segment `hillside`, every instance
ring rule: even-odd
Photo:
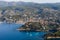
[[[14,22],[16,23],[20,22],[18,23],[25,22],[30,22],[28,21],[34,22],[38,22],[42,20],[43,22],[51,24],[51,23],[54,24],[58,24],[59,26],[60,22],[60,3],[43,3],[45,4],[41,3],[41,4],[29,2],[3,2],[3,0],[0,4],[0,13],[1,17],[0,15],[0,21],[5,21],[9,23],[12,22],[10,23]],[[46,25],[47,25],[47,24],[46,23]]]

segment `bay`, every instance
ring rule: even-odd
[[[1,23],[0,26],[0,40],[44,40],[44,37],[43,37],[45,33],[46,32],[21,32],[17,30],[15,30],[23,25],[24,24],[14,24],[16,23],[9,24],[5,23]]]

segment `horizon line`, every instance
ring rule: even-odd
[[[60,2],[29,2],[32,3],[60,3]],[[29,3],[26,1],[0,1],[1,2],[24,2]]]

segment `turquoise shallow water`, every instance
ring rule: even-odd
[[[21,32],[17,30],[15,30],[23,25],[21,24],[16,24],[12,23],[12,24],[3,23],[1,24],[0,25],[0,40],[44,40],[43,35],[44,37],[45,32]]]

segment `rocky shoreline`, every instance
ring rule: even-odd
[[[60,38],[60,36],[58,35],[49,35],[45,38],[49,39],[58,38]]]
[[[46,40],[51,39],[60,39],[60,31],[56,31],[58,32],[51,33],[53,34],[49,33],[45,35],[45,39],[48,39]]]
[[[43,29],[40,23],[41,22],[28,22],[26,23],[16,30],[23,31],[37,31],[35,32],[43,31]]]
[[[39,32],[43,31],[46,32],[46,28],[44,29],[40,22],[28,22],[26,23],[17,29],[18,30],[22,32]],[[44,35],[44,38],[48,40],[49,39],[51,39],[60,38],[60,33],[59,35],[60,31],[56,29],[50,29],[53,31],[50,32],[48,28],[48,33]],[[53,32],[54,31],[56,32]]]

